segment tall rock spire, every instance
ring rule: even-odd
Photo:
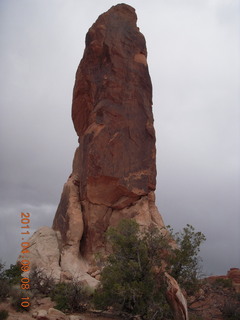
[[[144,37],[136,25],[137,18],[134,8],[124,4],[118,4],[100,16],[89,30],[86,36],[86,46],[83,57],[78,68],[73,92],[72,115],[74,126],[79,138],[79,146],[74,156],[73,172],[64,188],[61,200],[53,224],[53,228],[60,231],[66,248],[74,247],[70,239],[76,232],[79,243],[73,243],[79,251],[79,256],[93,264],[94,254],[105,251],[104,235],[109,226],[117,224],[122,218],[134,218],[145,226],[154,223],[161,227],[163,223],[154,201],[154,192],[156,185],[156,164],[155,133],[153,125],[152,102],[152,87],[147,64],[147,51]]]
[[[121,4],[113,7],[107,12],[100,16],[88,32],[86,36],[86,48],[82,59],[77,71],[73,94],[72,115],[74,126],[79,137],[81,163],[78,169],[80,184],[80,200],[87,200],[92,203],[120,209],[132,204],[143,195],[147,195],[151,190],[155,190],[156,180],[155,155],[155,134],[153,126],[152,103],[152,87],[147,65],[147,52],[144,38],[137,27],[135,10],[129,6]]]

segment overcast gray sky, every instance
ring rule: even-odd
[[[149,67],[153,85],[153,106],[157,139],[157,155],[158,183],[156,192],[157,204],[166,224],[170,225],[177,231],[189,223],[206,235],[207,240],[201,252],[204,262],[204,269],[207,274],[225,274],[230,267],[240,267],[240,129],[240,0],[130,0],[126,3],[135,7],[138,17],[138,24],[147,41]],[[0,0],[0,83],[1,87],[0,102],[0,147],[1,151],[0,166],[0,258],[8,263],[15,263],[20,247],[20,212],[30,212],[32,232],[43,225],[51,226],[63,185],[71,171],[71,164],[77,140],[71,119],[71,102],[75,73],[83,53],[86,32],[99,15],[118,2],[106,0]]]

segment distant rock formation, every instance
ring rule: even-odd
[[[238,268],[232,268],[228,271],[227,276],[228,278],[232,280],[232,284],[237,293],[240,293],[240,269]]]
[[[112,7],[109,11],[101,15],[89,30],[86,36],[86,46],[83,57],[77,71],[73,94],[72,115],[74,126],[79,138],[79,145],[74,155],[72,173],[64,186],[60,202],[53,223],[52,229],[38,231],[47,237],[51,236],[57,244],[57,252],[54,262],[46,264],[46,268],[56,267],[56,256],[60,258],[55,276],[61,279],[71,279],[77,277],[84,280],[93,287],[97,285],[100,271],[95,258],[99,253],[104,257],[109,253],[105,240],[105,234],[110,226],[117,226],[122,218],[134,219],[142,226],[148,226],[153,224],[160,228],[165,226],[155,204],[156,167],[155,133],[153,125],[152,102],[152,87],[147,64],[147,51],[144,37],[136,25],[137,17],[133,8],[123,3]],[[175,280],[169,276],[168,280],[169,292],[168,296],[175,311],[176,319],[187,319],[187,313],[186,302]]]
[[[213,282],[217,280],[218,279],[225,279],[223,280],[231,279],[233,288],[234,288],[237,293],[240,293],[240,269],[238,268],[230,268],[230,269],[227,273],[227,275],[213,276],[207,277],[208,281]]]

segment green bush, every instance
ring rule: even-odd
[[[8,314],[9,315],[7,310],[0,310],[0,320],[4,320],[8,318]]]
[[[33,268],[32,269],[29,276],[29,277],[31,281],[31,289],[34,293],[38,293],[42,294],[46,296],[50,294],[54,288],[55,284],[53,277],[50,275],[46,275],[41,269]]]
[[[51,296],[52,300],[56,302],[56,309],[58,309],[62,311],[77,312],[81,312],[86,311],[86,307],[91,295],[90,291],[80,283],[77,282],[65,283],[62,282],[55,285],[51,293]]]
[[[9,296],[11,292],[11,287],[9,283],[6,279],[1,279],[0,277],[0,302],[1,302],[5,301],[8,296],[9,298]]]
[[[224,319],[227,320],[239,320],[240,318],[240,304],[237,302],[230,299],[226,301],[225,302],[225,303],[221,309],[222,314]]]
[[[200,246],[206,239],[203,233],[199,232],[195,232],[194,227],[188,224],[181,231],[174,234],[171,229],[171,233],[173,238],[177,244],[177,248],[173,250],[171,257],[171,274],[177,281],[181,287],[185,289],[188,294],[191,295],[195,293],[199,288],[199,283],[198,279],[201,271],[200,263],[201,259],[198,255],[200,250]]]
[[[2,262],[2,260],[0,260],[0,279],[4,278],[4,271],[5,263]]]
[[[232,288],[232,280],[230,279],[220,278],[218,278],[214,281],[213,286],[216,287],[231,288]]]
[[[9,269],[5,270],[4,274],[6,278],[9,282],[11,284],[19,284],[21,280],[21,273],[22,273],[21,269],[21,265],[19,264],[14,264],[16,265],[11,264]]]
[[[17,265],[11,265],[9,269],[5,270],[4,271],[5,263],[0,262],[0,302],[4,301],[8,296],[9,298],[11,291],[11,286],[14,284],[20,283],[20,275],[21,275],[20,271],[21,271],[19,266]]]
[[[154,267],[161,271],[163,254],[163,248],[167,252],[169,248],[167,238],[162,235],[156,228],[152,227],[144,232],[140,232],[139,226],[135,221],[129,220],[122,220],[117,228],[111,228],[108,233],[108,238],[112,246],[113,252],[109,257],[106,267],[103,270],[101,276],[101,287],[95,291],[94,298],[94,303],[97,308],[103,309],[111,306],[116,310],[129,314],[140,315],[145,319],[165,319],[169,316],[170,312],[165,296],[166,284],[163,276],[163,272],[157,276],[153,268]]]
[[[172,234],[172,230],[160,230],[152,225],[146,230],[140,230],[140,226],[133,220],[122,220],[117,228],[110,228],[106,235],[112,249],[112,254],[109,255],[106,265],[101,274],[101,287],[97,289],[94,295],[94,303],[97,308],[105,309],[111,306],[118,311],[134,315],[139,315],[144,319],[168,319],[172,317],[169,307],[165,298],[166,292],[166,286],[164,272],[167,271],[174,277],[186,291],[191,292],[197,289],[199,265],[199,260],[198,256],[200,243],[205,240],[205,236],[200,232],[196,233],[193,227],[188,224],[181,233]],[[177,246],[172,246],[173,242],[173,238]]]

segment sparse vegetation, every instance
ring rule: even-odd
[[[111,228],[108,233],[108,237],[113,249],[113,253],[109,256],[107,264],[102,273],[101,278],[102,287],[95,292],[94,301],[97,308],[106,308],[110,306],[116,310],[122,312],[151,318],[150,314],[156,314],[155,319],[160,319],[160,315],[169,311],[167,303],[162,290],[158,290],[156,282],[164,284],[162,276],[155,279],[152,268],[153,266],[151,262],[157,260],[157,249],[155,255],[151,255],[158,246],[158,242],[164,239],[158,239],[159,235],[154,232],[150,233],[141,234],[139,226],[136,222],[129,220],[122,220],[118,228]],[[157,264],[161,269],[161,259],[158,259]]]
[[[194,313],[190,314],[189,315],[189,320],[204,320],[202,316],[197,314],[192,314]]]
[[[174,234],[171,229],[160,230],[153,226],[143,229],[133,220],[122,220],[117,228],[110,228],[107,234],[107,239],[112,247],[112,251],[101,274],[101,286],[92,294],[80,282],[55,283],[51,275],[47,275],[39,269],[34,268],[30,274],[32,294],[50,296],[52,300],[56,302],[56,308],[65,312],[84,312],[92,299],[96,307],[102,309],[110,308],[127,316],[139,316],[143,319],[172,319],[173,315],[166,300],[166,290],[167,286],[164,274],[165,270],[170,273],[188,293],[192,293],[198,288],[199,260],[198,256],[200,244],[206,239],[201,232],[196,232],[192,226],[188,225],[179,233]],[[19,265],[11,265],[9,269],[4,271],[4,264],[0,263],[0,300],[10,295],[11,286],[20,282],[21,272]],[[22,291],[16,289],[11,291],[12,304],[17,311],[27,310],[21,307]]]
[[[90,299],[91,294],[89,290],[80,283],[79,282],[63,283],[63,282],[55,285],[51,294],[51,296],[52,300],[56,302],[56,308],[62,311],[75,312],[81,312],[86,311],[87,304]]]
[[[15,287],[17,285],[15,284],[20,284],[21,274],[21,270],[19,265],[10,265],[10,268],[5,270],[5,263],[0,262],[0,302],[1,302],[5,301],[9,296],[11,299],[11,304],[17,312],[18,311],[29,311],[29,308],[25,308],[21,307],[22,297],[24,297],[24,293],[19,289]]]
[[[16,265],[11,264],[9,269],[5,270],[4,274],[6,279],[8,280],[9,284],[19,284],[21,279],[21,275],[22,271],[21,270],[21,266],[18,264],[14,264]]]
[[[5,301],[8,296],[9,296],[11,291],[11,287],[7,280],[5,279],[0,279],[0,302],[1,302]]]
[[[4,269],[5,265],[0,259],[0,279],[2,279],[4,274]]]
[[[171,240],[170,235],[166,230],[162,233],[156,228],[152,226],[148,229],[144,231],[140,231],[140,227],[135,221],[129,220],[122,220],[118,228],[114,228],[110,229],[107,235],[113,249],[113,253],[109,256],[107,264],[102,273],[102,284],[101,288],[97,290],[94,296],[95,305],[100,308],[105,308],[111,306],[116,310],[131,314],[140,315],[145,319],[168,319],[171,315],[165,296],[166,286],[164,278],[164,272],[166,269],[177,278],[185,288],[189,290],[192,286],[196,287],[198,261],[197,256],[200,244],[206,238],[200,233],[195,233],[193,227],[189,225],[182,232],[177,234],[173,237],[178,244],[178,248],[173,249],[170,245]]]
[[[0,320],[4,320],[8,318],[8,314],[9,315],[7,310],[0,310]]]
[[[232,288],[232,280],[228,278],[224,279],[226,278],[218,278],[214,281],[213,286],[216,288],[220,287],[225,288]]]
[[[22,301],[23,301],[22,298],[26,296],[26,293],[22,292],[23,291],[19,289],[15,289],[11,291],[11,304],[14,309],[19,312],[28,311],[30,311],[30,306],[26,308],[21,305]],[[30,294],[28,291],[28,295]]]
[[[0,261],[0,302],[4,302],[9,295],[11,290],[11,287],[8,280],[6,278],[5,272],[4,270],[5,264]]]
[[[187,224],[185,228],[180,232],[174,234],[171,229],[171,234],[178,246],[177,248],[172,251],[171,258],[171,275],[175,278],[182,288],[184,288],[188,294],[194,294],[199,288],[199,277],[201,270],[201,266],[200,264],[201,260],[199,256],[198,256],[202,242],[206,240],[204,234],[200,232],[196,232],[193,226]]]
[[[235,297],[238,302],[240,302],[240,293],[236,293]]]
[[[221,311],[224,319],[227,320],[239,320],[240,318],[240,306],[239,302],[236,301],[230,298],[228,298],[225,302],[222,308],[220,308]]]
[[[31,280],[31,288],[32,292],[37,294],[38,293],[45,295],[43,296],[48,296],[52,291],[54,289],[55,283],[53,277],[50,275],[46,275],[41,269],[37,269],[36,267],[31,270],[29,277]]]

